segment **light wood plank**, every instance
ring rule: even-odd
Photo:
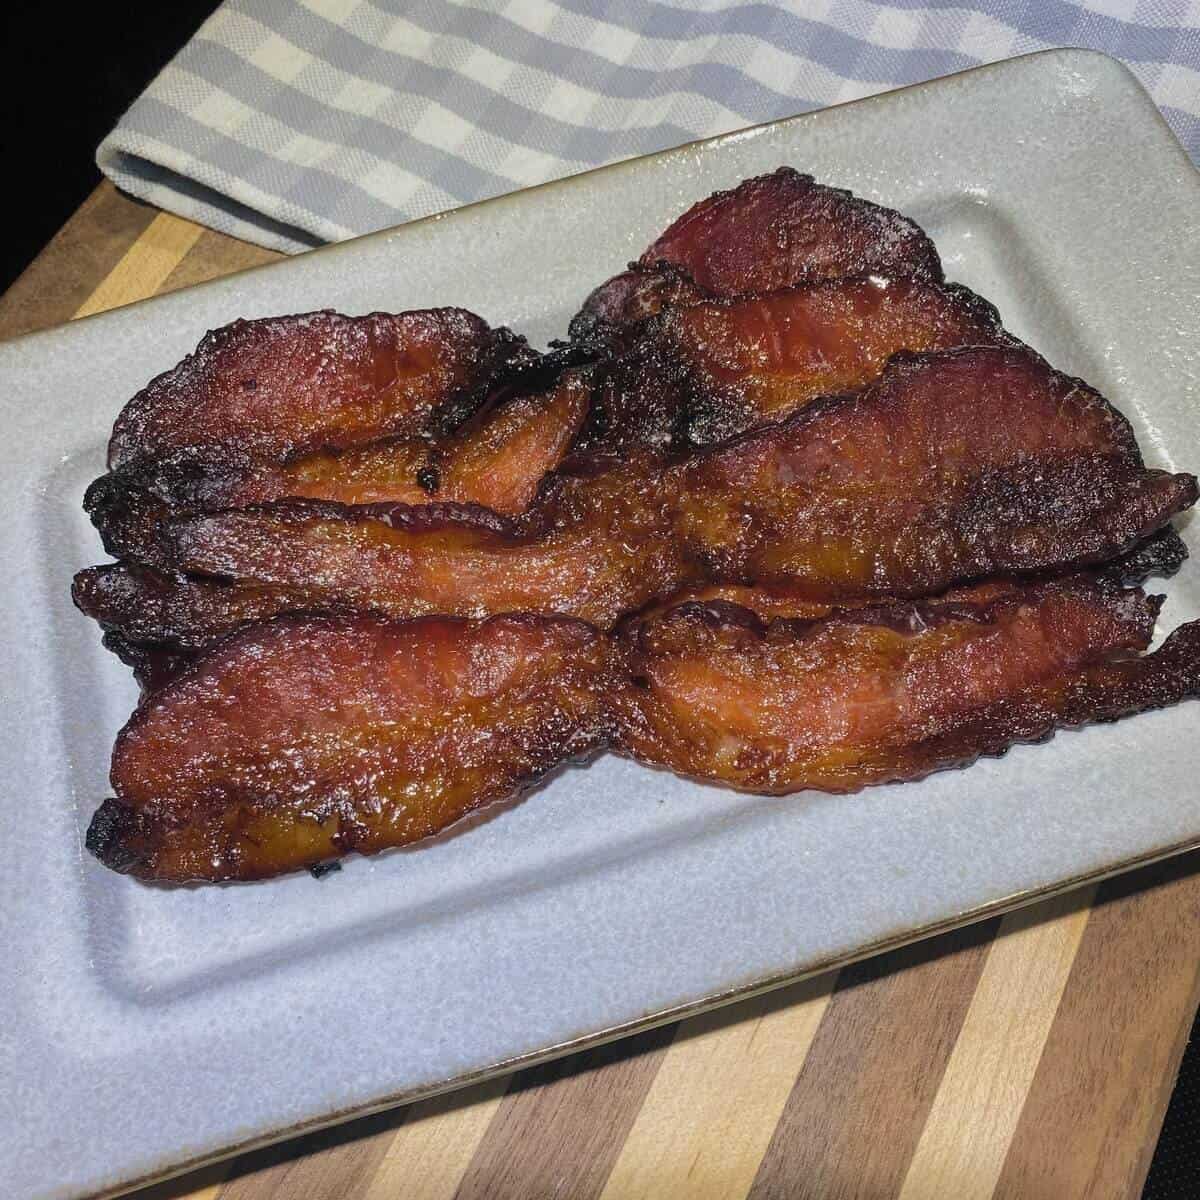
[[[748,1190],[830,1000],[836,972],[738,1005],[734,1013],[722,1009],[681,1023],[661,1065],[602,1194],[602,1200],[657,1200],[664,1196],[687,1196],[692,1200],[741,1200]]]
[[[195,244],[203,231],[201,226],[166,213],[159,213],[75,313],[74,318],[85,317],[153,295],[164,283]]]
[[[992,947],[899,1196],[904,1200],[991,1200],[1087,922],[1093,889],[1089,888],[1007,916]]]
[[[239,241],[212,230],[204,229],[192,248],[157,289],[157,294],[163,294],[271,263],[286,256],[249,243]]]

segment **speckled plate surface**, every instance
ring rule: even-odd
[[[1092,53],[1059,50],[686,147],[458,211],[0,346],[5,649],[0,914],[6,968],[0,982],[0,1155],[7,1197],[70,1197],[112,1190],[317,1123],[328,1122],[810,972],[1200,842],[1200,706],[1187,706],[1073,734],[916,785],[876,788],[858,796],[757,799],[691,784],[612,758],[562,773],[526,800],[416,849],[359,861],[320,883],[304,875],[257,885],[175,889],[146,886],[103,870],[81,848],[87,818],[105,791],[110,742],[135,701],[134,685],[67,598],[71,573],[101,555],[78,504],[123,400],[192,347],[204,330],[235,318],[334,306],[350,313],[458,302],[545,340],[562,332],[578,301],[694,199],[785,162],[907,212],[934,235],[950,275],[994,299],[1010,327],[1064,369],[1087,377],[1130,415],[1153,466],[1200,468],[1200,181],[1147,98],[1121,65]],[[1164,627],[1200,616],[1200,570],[1192,563],[1169,586]]]

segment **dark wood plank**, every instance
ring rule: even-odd
[[[599,1195],[657,1070],[664,1050],[674,1035],[675,1026],[667,1026],[532,1069],[517,1077],[503,1100],[460,1185],[456,1200],[530,1200],[544,1196],[586,1200]]]
[[[1136,1200],[1141,1191],[1200,994],[1200,854],[1191,854],[1119,878],[1104,885],[1093,909],[994,1194],[994,1200],[1109,1200],[1120,1197]]]
[[[970,1002],[998,923],[993,920],[872,959],[845,969],[749,1192],[750,1200],[837,1200],[852,1197],[874,1200],[897,1195]]]

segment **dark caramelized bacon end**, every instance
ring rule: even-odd
[[[94,480],[85,493],[83,506],[100,535],[105,551],[114,557],[152,566],[164,566],[166,552],[161,541],[164,523],[172,513],[168,502],[145,487],[132,482],[125,472],[111,472]]]
[[[1188,557],[1188,550],[1182,539],[1173,526],[1167,525],[1143,541],[1128,553],[1105,564],[1101,570],[1102,577],[1121,586],[1136,586],[1153,577],[1169,578],[1178,572]]]
[[[133,675],[145,695],[160,688],[177,676],[196,659],[196,652],[184,650],[172,650],[160,644],[144,644],[128,641],[119,632],[109,631],[102,636],[102,645],[133,670]]]
[[[631,271],[617,276],[593,292],[570,328],[573,337],[620,340],[620,329],[690,295],[685,283],[710,296],[738,296],[765,293],[813,281],[861,274],[916,275],[937,281],[942,278],[941,264],[933,243],[915,223],[897,212],[853,196],[850,192],[816,183],[811,177],[784,167],[701,201],[676,220],[645,252]]]
[[[395,623],[368,618],[288,620],[255,626],[225,642],[145,700],[117,739],[111,778],[116,795],[96,812],[87,835],[87,847],[112,869],[164,881],[254,879],[321,864],[353,851],[369,854],[429,837],[482,805],[518,796],[557,764],[592,751],[607,735],[603,698],[619,685],[618,661],[608,640],[581,622],[525,614],[472,623],[443,618]]]
[[[506,376],[537,359],[523,340],[506,329],[491,329],[482,319],[462,309],[448,308],[350,318],[330,311],[255,320],[240,320],[206,335],[193,354],[157,378],[130,400],[116,421],[109,447],[109,469],[138,469],[167,460],[195,463],[276,463],[323,448],[347,448],[383,438],[445,433],[463,423]]]
[[[652,271],[635,265],[595,288],[570,322],[569,335],[574,343],[590,346],[600,353],[609,353],[626,348],[634,337],[636,328],[643,322],[670,307],[684,306],[710,298],[710,294],[690,280],[683,272],[664,265]]]
[[[117,563],[88,568],[78,573],[73,580],[72,597],[80,611],[96,620],[104,630],[119,635],[119,642],[110,647],[119,653],[127,646],[158,646],[180,651],[198,651],[249,623],[268,619],[286,612],[331,612],[343,608],[334,601],[318,601],[299,589],[284,590],[165,575],[149,569]]]
[[[873,783],[915,779],[1071,727],[1168,705],[1200,693],[1200,622],[1180,628],[1157,653],[1131,658],[1149,644],[1160,600],[1081,578],[1013,588],[990,600],[899,603],[806,621],[762,622],[747,610],[721,604],[686,604],[635,626],[628,636],[629,664],[636,686],[615,695],[619,748],[630,756],[696,778],[761,793],[783,794],[808,788],[845,793]]]
[[[420,510],[396,509],[389,524],[366,511],[303,503],[173,520],[164,535],[175,570],[309,592],[401,616],[440,612],[477,616],[514,610],[559,611],[608,627],[623,615],[688,585],[752,582],[785,588],[804,601],[839,604],[877,597],[933,595],[963,580],[1104,562],[1129,550],[1197,500],[1196,479],[1144,468],[1130,426],[1098,393],[1052,369],[1034,353],[1021,349],[973,348],[939,354],[899,356],[862,392],[817,400],[780,425],[769,426],[665,469],[636,454],[614,468],[558,477],[516,525],[488,526],[470,512],[417,520]]]
[[[899,351],[945,350],[970,345],[1016,345],[990,304],[964,287],[911,278],[891,279],[874,275],[827,281],[747,299],[710,301],[670,310],[642,327],[630,351],[598,371],[592,410],[577,447],[669,446],[680,449],[716,443],[763,424],[783,419],[817,397],[857,389],[877,377],[888,359]]]

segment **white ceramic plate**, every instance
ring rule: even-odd
[[[524,802],[431,845],[362,861],[319,883],[304,874],[257,885],[170,890],[143,885],[100,868],[81,848],[88,816],[104,794],[110,742],[135,702],[135,687],[67,598],[71,573],[102,556],[79,505],[123,400],[192,347],[204,330],[237,318],[332,306],[348,312],[460,303],[542,340],[561,334],[576,304],[694,199],[785,162],[911,214],[934,235],[949,273],[995,300],[1009,326],[1063,369],[1089,378],[1131,416],[1152,465],[1200,468],[1195,404],[1200,363],[1200,187],[1196,173],[1133,78],[1112,59],[1060,50],[716,139],[489,202],[0,346],[5,647],[3,769],[9,794],[0,814],[0,908],[6,969],[0,983],[0,1155],[9,1197],[69,1197],[117,1188],[310,1125],[342,1118],[769,985],[1200,842],[1200,709],[1187,705],[1022,749],[962,772],[846,798],[809,795],[767,801],[694,785],[611,758],[560,775]],[[1170,585],[1164,625],[1200,617],[1200,571],[1191,565]]]

